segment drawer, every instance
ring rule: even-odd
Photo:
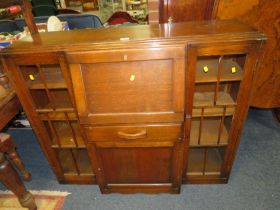
[[[175,141],[179,139],[181,135],[181,124],[160,124],[155,125],[151,125],[119,126],[107,126],[87,127],[83,127],[88,141],[92,141],[96,142],[101,141],[118,141],[141,140],[152,140],[171,141]]]

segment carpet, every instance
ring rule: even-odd
[[[38,210],[61,210],[63,206],[65,197],[71,193],[64,192],[50,191],[30,191],[34,197]],[[21,207],[19,202],[18,201],[16,196],[9,191],[0,191],[0,210],[22,210],[27,209],[22,207]]]
[[[31,129],[11,130],[10,132],[18,148],[18,151],[26,167],[32,175],[32,181],[24,183],[28,189],[59,191],[71,192],[71,195],[66,197],[62,210],[280,210],[280,183],[279,179],[280,171],[280,125],[274,121],[270,110],[250,109],[249,113],[241,139],[240,145],[228,184],[196,185],[183,185],[179,195],[164,194],[150,195],[141,194],[123,195],[118,193],[101,195],[98,185],[81,185],[59,184],[46,158],[43,154],[41,149],[35,136]],[[5,190],[5,186],[0,186],[0,190]]]

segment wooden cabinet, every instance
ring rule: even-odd
[[[250,92],[254,71],[260,51],[260,46],[265,39],[263,35],[244,25],[233,21],[218,21],[216,22],[199,22],[91,30],[79,30],[64,32],[40,33],[40,43],[22,40],[1,52],[4,63],[39,141],[60,182],[75,183],[97,183],[103,193],[119,192],[124,193],[133,193],[137,192],[156,193],[162,192],[179,193],[181,183],[227,183],[248,109]],[[73,39],[78,41],[73,46]]]

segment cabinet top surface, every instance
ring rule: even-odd
[[[231,20],[224,21],[212,21],[190,22],[168,24],[152,25],[145,25],[125,27],[116,27],[93,29],[74,30],[59,32],[47,32],[33,35],[34,41],[31,36],[28,36],[1,51],[1,54],[47,51],[70,50],[83,50],[108,49],[124,47],[128,48],[139,44],[143,45],[152,46],[171,44],[186,42],[190,43],[203,42],[219,42],[255,40],[264,40],[265,36],[249,26],[237,21]]]

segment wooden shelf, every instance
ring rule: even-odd
[[[52,147],[55,148],[84,148],[85,146],[85,144],[81,134],[80,131],[77,121],[70,121],[71,125],[71,128],[70,126],[67,121],[52,121],[51,123],[53,127],[55,130],[56,134],[52,134],[53,143]],[[72,134],[72,128],[73,130],[74,134]],[[55,135],[57,135],[57,138],[59,139],[56,139]],[[77,143],[77,145],[76,146],[75,139]],[[50,128],[49,131],[50,132],[51,132]]]
[[[192,117],[198,117],[202,115],[207,116],[221,116],[224,114],[225,116],[229,116],[234,114],[236,104],[232,98],[229,93],[223,92],[218,92],[218,96],[216,101],[216,105],[214,102],[214,92],[198,92],[194,93]]]
[[[220,175],[221,171],[220,170],[222,162],[222,159],[221,154],[219,150],[224,148],[191,148],[189,151],[189,156],[187,174],[189,176],[199,176],[216,175]],[[206,159],[205,157],[206,154]]]
[[[218,96],[216,102],[216,106],[232,106],[236,105],[236,103],[230,95],[229,93],[225,92],[218,92]]]
[[[215,101],[215,93],[213,92],[195,92],[193,101],[194,99],[193,106],[194,108],[201,107],[213,107],[214,105],[219,106],[232,106],[236,105],[236,103],[230,95],[229,93],[225,92],[219,92],[217,93],[217,97],[216,104],[214,103]]]
[[[222,116],[224,114],[226,116],[232,116],[234,114],[235,110],[235,106],[230,106],[232,107],[225,107],[226,109],[225,113],[224,111],[224,107],[215,107],[197,108],[193,108],[192,113],[192,117],[198,117],[202,116],[202,108],[203,110],[203,116],[208,117]]]
[[[48,106],[44,108],[40,108],[36,109],[36,112],[41,113],[56,112],[73,112],[74,110],[74,108],[59,108],[53,109],[49,107],[51,106]]]
[[[216,82],[218,78],[218,59],[202,59],[197,61],[196,77],[195,82],[199,83],[203,83]],[[225,59],[223,60],[223,64],[220,81],[241,81],[243,78],[243,70],[238,63],[234,61],[231,59]],[[203,69],[204,66],[207,66],[209,70],[206,74]],[[231,72],[232,67],[236,67],[236,72],[234,73]]]
[[[51,146],[52,148],[57,149],[59,148],[64,149],[68,149],[81,148],[82,149],[87,147],[84,145],[75,146],[74,144],[63,144],[60,146],[55,144]]]
[[[193,107],[210,107],[214,106],[214,92],[195,92],[194,94],[194,98]]]
[[[65,119],[74,120],[78,120],[76,113],[74,111],[70,111],[68,112],[54,112],[40,113],[39,115],[41,120],[47,121],[48,120],[67,120]],[[67,118],[66,116],[67,114]]]
[[[46,106],[42,107],[36,109],[36,112],[41,113],[52,112],[56,111],[54,112],[73,112],[74,110],[74,108],[70,107],[66,107],[70,105],[69,104],[64,102],[60,102],[62,103],[55,103],[55,108],[52,108],[52,107],[51,103],[47,104]]]
[[[192,120],[191,130],[190,141],[190,146],[194,147],[205,146],[223,146],[227,145],[228,141],[228,132],[224,124],[222,125],[220,139],[219,141],[219,132],[221,124],[221,118],[217,118],[215,119],[204,119],[202,122],[201,132],[200,141],[199,138],[200,125],[200,121],[201,120],[197,119]]]

